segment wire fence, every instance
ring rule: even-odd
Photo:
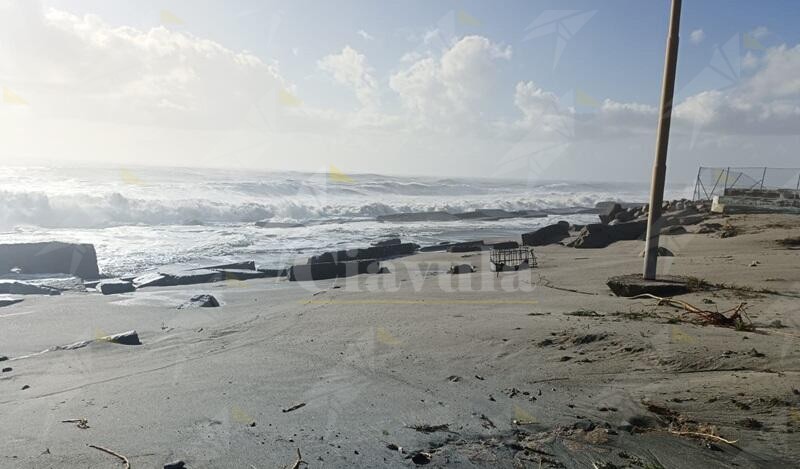
[[[715,196],[750,196],[774,198],[800,199],[800,168],[739,167],[699,167],[693,196],[693,200],[711,200]]]

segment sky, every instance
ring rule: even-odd
[[[277,1],[143,0],[136,2],[89,0],[0,0],[0,163],[51,165],[156,165],[278,170],[325,171],[332,167],[347,173],[616,181],[648,180],[652,165],[669,8],[669,0],[560,1]],[[684,0],[675,98],[667,177],[675,183],[693,179],[699,165],[797,167],[800,121],[800,3],[791,1]]]

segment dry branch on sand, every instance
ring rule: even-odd
[[[83,429],[87,429],[91,427],[88,424],[88,420],[84,418],[79,418],[77,419],[69,419],[63,420],[60,422],[65,423],[75,423],[77,428]]]
[[[88,446],[114,456],[123,461],[125,469],[130,469],[130,463],[127,457],[116,452],[112,450],[102,447],[90,444],[86,446]]]
[[[712,425],[698,423],[692,420],[686,418],[673,410],[661,405],[645,402],[647,409],[660,417],[663,424],[667,427],[664,431],[673,435],[704,439],[724,443],[736,447],[737,440],[730,440],[719,436],[716,427]]]
[[[671,298],[666,298],[660,297],[650,294],[643,294],[633,297],[633,299],[642,298],[651,298],[657,300],[659,306],[666,305],[683,308],[685,313],[689,313],[698,316],[703,325],[710,325],[733,328],[739,330],[753,330],[755,329],[745,311],[746,303],[741,303],[737,306],[721,312],[717,311],[704,310],[684,301]]]

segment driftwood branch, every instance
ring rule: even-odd
[[[86,446],[88,446],[114,456],[123,461],[125,469],[130,469],[130,463],[127,457],[109,449],[95,445],[90,444]]]
[[[715,441],[727,444],[735,447],[738,440],[729,440],[713,434],[698,432],[686,431],[682,431],[668,430],[669,433],[680,436],[686,436],[706,439],[710,439]]]

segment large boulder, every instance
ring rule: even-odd
[[[0,244],[0,274],[5,273],[17,268],[24,274],[48,274],[61,273],[73,275],[85,279],[95,279],[99,277],[96,252],[93,244],[78,244],[58,242],[41,242],[39,243],[9,244]]]
[[[523,234],[522,237],[523,245],[530,246],[539,246],[558,243],[570,235],[569,234],[570,224],[565,221],[560,221],[554,224],[543,227],[533,232]]]
[[[101,293],[105,295],[126,293],[135,291],[135,287],[132,282],[116,279],[105,280],[98,283],[95,288]]]
[[[599,224],[591,224],[587,225],[581,230],[576,239],[569,243],[568,246],[579,248],[603,248],[617,241],[638,239],[644,235],[646,231],[647,225],[646,221],[632,221],[634,222],[622,223],[613,225]]]
[[[125,345],[141,345],[140,339],[137,332],[134,330],[124,332],[103,337],[98,340],[103,341]]]
[[[603,224],[607,224],[614,220],[616,215],[623,210],[621,205],[619,203],[611,202],[602,202],[597,204],[599,212],[598,216]]]
[[[201,294],[193,296],[190,300],[180,305],[177,309],[182,309],[198,307],[218,307],[221,305],[218,301],[213,295],[207,294]]]
[[[380,265],[378,261],[374,259],[363,260],[344,262],[315,263],[295,265],[290,267],[288,273],[289,281],[303,281],[320,280],[347,277],[360,274],[380,272]]]
[[[399,256],[412,254],[420,247],[416,244],[412,243],[403,243],[399,244],[379,246],[373,246],[366,248],[360,248],[328,252],[309,258],[308,264],[323,263],[338,263],[351,261],[364,260],[384,259]]]

